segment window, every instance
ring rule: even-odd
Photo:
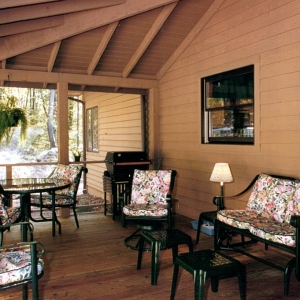
[[[209,76],[201,79],[201,83],[202,121],[202,143],[237,144],[254,144],[254,66],[250,65],[245,67]]]
[[[91,108],[87,109],[87,119],[86,117],[87,123],[87,127],[86,125],[87,131],[87,151],[92,152],[98,152],[98,108],[96,107]]]

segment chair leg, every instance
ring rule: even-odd
[[[170,300],[173,300],[175,297],[176,290],[178,277],[179,267],[179,266],[176,262],[174,265],[173,277],[172,282],[171,293]]]
[[[197,270],[195,275],[194,282],[194,299],[197,300],[203,300],[204,298],[205,287],[206,275],[206,271],[201,270]]]
[[[137,269],[138,271],[141,267],[142,258],[143,252],[144,240],[141,236],[138,242],[137,249],[138,247],[138,254]]]
[[[157,241],[151,243],[152,260],[151,265],[152,263],[151,270],[151,285],[157,285],[157,282],[159,270],[159,258],[161,246],[161,242]]]
[[[27,300],[28,298],[28,284],[23,284],[22,287],[22,298],[23,300]],[[36,299],[38,299],[37,297]]]
[[[75,206],[71,207],[73,208],[73,213],[75,220],[77,228],[79,228],[79,224],[78,220]]]
[[[240,298],[241,300],[245,300],[246,298],[246,269],[244,265],[240,264],[238,272],[238,278],[240,294]]]

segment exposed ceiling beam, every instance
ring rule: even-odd
[[[57,55],[58,52],[61,44],[61,41],[57,41],[59,42],[54,43],[51,51],[47,66],[47,71],[50,72],[52,71]],[[45,88],[47,87],[47,83],[44,83],[43,86],[43,88]]]
[[[114,22],[110,24],[109,24],[97,48],[91,61],[87,70],[87,74],[90,75],[92,74],[101,57],[107,46],[113,34],[119,23],[120,22]]]
[[[90,75],[94,72],[95,68],[97,65],[113,34],[115,30],[119,23],[120,22],[114,22],[110,24],[109,24],[97,48],[91,61],[87,70],[87,74]],[[81,90],[84,90],[85,88],[84,84],[81,88]]]
[[[125,0],[84,0],[86,1],[78,0],[65,0],[54,3],[36,4],[36,5],[14,8],[4,9],[0,11],[0,24],[4,24],[27,20],[29,20],[52,16],[54,16],[82,11],[111,6],[123,4],[127,1]]]
[[[199,33],[206,25],[213,16],[224,2],[223,0],[215,0],[209,8],[204,15],[194,27],[185,39],[173,53],[157,74],[157,79],[161,78],[174,63],[177,59],[195,38]]]
[[[170,14],[176,6],[178,2],[174,2],[174,3],[168,5],[164,7],[154,22],[152,26],[129,61],[125,67],[122,73],[122,77],[127,77],[150,44],[156,35],[158,31],[159,31]]]
[[[122,88],[143,89],[150,89],[157,86],[158,83],[157,80],[135,79],[133,78],[123,78],[104,76],[89,75],[75,74],[63,73],[30,71],[1,69],[0,72],[0,81],[5,81],[9,80],[17,82],[25,82],[42,83],[47,82],[56,84],[63,81],[76,85],[87,85],[96,86],[113,87],[117,86]]]
[[[12,7],[21,6],[31,5],[34,4],[38,4],[46,2],[50,2],[61,1],[59,0],[8,0],[0,0],[0,9]]]
[[[55,17],[43,18],[32,21],[25,21],[7,24],[0,25],[0,37],[9,36],[9,35],[18,34],[22,33],[27,32],[49,28],[51,28],[62,25],[64,21],[64,16],[59,16]]]
[[[0,40],[0,60],[2,60],[44,46],[83,32],[118,21],[125,18],[156,8],[160,6],[170,4],[168,3],[178,2],[174,0],[153,0],[145,2],[138,0],[127,0],[125,5],[121,5],[92,10],[87,12],[80,12],[66,15],[64,24],[53,28],[43,29],[37,32],[23,33],[5,37]]]

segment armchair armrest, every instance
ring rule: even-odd
[[[37,254],[37,258],[39,258],[44,254],[45,250],[44,245],[38,241],[34,241],[30,242],[22,242],[8,245],[2,246],[0,248],[1,251],[7,249],[7,250],[10,249],[17,248],[18,250],[22,250],[22,248],[26,248],[29,246],[31,247],[29,248],[35,247],[38,249]]]
[[[239,193],[235,195],[227,196],[214,196],[212,201],[214,205],[216,205],[218,208],[219,211],[220,203],[221,199],[223,198],[223,201],[221,202],[224,202],[224,199],[234,199],[239,197],[247,193],[253,186],[260,175],[256,175],[249,185],[242,191]]]

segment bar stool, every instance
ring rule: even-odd
[[[211,278],[211,288],[214,293],[218,291],[219,276],[226,277],[238,276],[240,295],[241,300],[245,300],[246,298],[245,292],[246,282],[246,275],[245,266],[241,263],[233,258],[226,256],[220,252],[209,250],[202,250],[191,253],[180,254],[175,260],[173,277],[170,300],[173,300],[175,296],[179,267],[180,266],[193,275],[194,279],[194,300],[200,300],[204,299],[205,282],[206,278]]]
[[[159,256],[160,250],[172,248],[173,262],[175,262],[175,260],[178,255],[178,246],[182,244],[188,245],[189,251],[192,252],[193,250],[193,242],[191,237],[187,234],[183,232],[178,229],[163,229],[165,230],[151,231],[146,231],[142,233],[138,242],[138,252],[137,271],[141,268],[142,257],[144,248],[144,244],[145,242],[151,245],[152,258],[151,261],[151,285],[157,285],[157,281],[159,270]]]

